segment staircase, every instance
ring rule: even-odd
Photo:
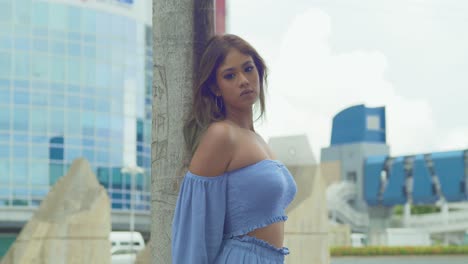
[[[356,210],[349,204],[349,201],[355,199],[357,195],[357,190],[355,184],[348,182],[342,181],[344,182],[335,183],[328,187],[327,192],[327,203],[329,214],[331,218],[343,223],[350,225],[352,230],[359,231],[366,230],[369,224],[369,218],[367,213],[363,213]]]

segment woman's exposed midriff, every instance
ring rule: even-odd
[[[269,243],[270,244],[277,248],[282,248],[283,246],[284,234],[284,222],[277,222],[262,228],[257,229],[252,231],[246,235],[251,236]]]

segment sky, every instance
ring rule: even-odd
[[[406,155],[442,151],[468,149],[468,44],[468,1],[456,0],[297,0],[293,1],[273,0],[227,0],[227,33],[239,35],[253,45],[266,61],[269,71],[266,120],[256,124],[257,131],[268,141],[269,137],[306,134],[315,156],[320,157],[320,148],[329,147],[333,117],[342,110],[357,104],[364,104],[368,107],[386,106],[387,143],[390,147],[391,155]]]

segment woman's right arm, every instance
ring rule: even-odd
[[[233,145],[229,128],[223,125],[213,124],[205,133],[198,147],[182,184],[176,205],[172,228],[172,264],[187,264],[192,263],[209,264],[213,263],[221,247],[223,238],[226,207],[227,179],[223,175],[230,161]]]

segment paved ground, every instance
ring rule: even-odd
[[[421,256],[389,257],[335,257],[331,259],[331,264],[468,264],[468,254],[463,256]]]

